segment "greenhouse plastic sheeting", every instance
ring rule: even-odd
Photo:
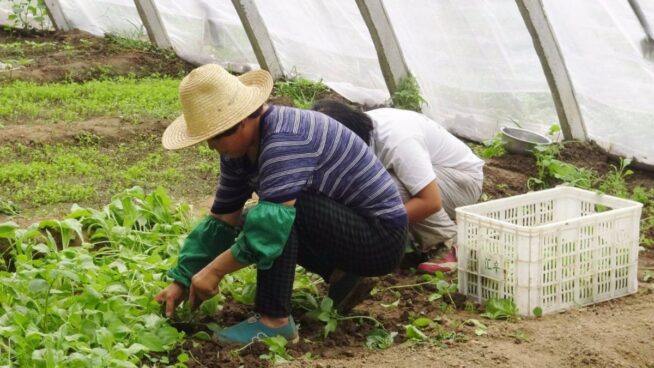
[[[320,80],[334,90],[348,99],[359,103],[378,104],[387,101],[390,97],[383,78],[372,39],[354,0],[317,0],[313,1],[297,0],[261,1],[255,1],[270,35],[286,76],[299,75],[312,80]]]
[[[654,161],[654,146],[652,142],[654,135],[654,63],[643,58],[640,42],[645,35],[627,1],[603,0],[546,0],[545,8],[559,43],[577,95],[589,137],[611,153],[626,156],[633,156],[640,161],[652,165]],[[650,21],[654,25],[654,1],[639,1]]]
[[[76,28],[98,36],[103,36],[107,33],[111,33],[123,37],[135,39],[147,40],[147,32],[141,20],[133,0],[59,0],[62,9],[67,21],[72,28]]]
[[[230,70],[240,72],[253,68],[258,68],[258,64],[252,48],[244,29],[231,1],[227,0],[201,0],[191,1],[157,0],[156,5],[174,49],[180,57],[195,64],[218,63]]]
[[[414,0],[410,6],[400,1],[383,1],[411,74],[415,76],[428,103],[422,110],[457,135],[478,141],[490,138],[503,126],[519,126],[542,133],[547,132],[549,126],[558,120],[550,92],[530,36],[514,1],[498,0],[444,0],[440,1]]]

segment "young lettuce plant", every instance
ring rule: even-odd
[[[483,317],[488,318],[493,320],[500,319],[509,319],[514,317],[517,315],[518,311],[517,307],[514,302],[510,299],[500,299],[492,298],[487,300],[485,307],[485,312],[480,315]]]
[[[307,316],[311,318],[325,323],[324,332],[324,336],[325,338],[336,329],[338,322],[346,320],[369,320],[377,327],[383,329],[383,325],[376,319],[372,317],[359,315],[355,316],[343,316],[339,314],[337,310],[333,307],[333,303],[332,299],[328,297],[324,297],[321,301],[319,307],[308,312]]]

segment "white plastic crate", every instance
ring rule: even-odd
[[[570,187],[555,188],[463,207],[457,208],[458,242],[459,291],[480,302],[492,298],[513,298],[520,315],[533,315],[534,308],[541,307],[544,314],[608,300],[637,292],[637,273],[639,238],[639,227],[642,205],[637,202]]]

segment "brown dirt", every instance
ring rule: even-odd
[[[303,311],[293,311],[300,324],[301,343],[287,346],[287,351],[296,359],[288,366],[297,367],[376,367],[381,366],[404,367],[488,367],[492,366],[521,367],[654,367],[654,314],[652,307],[654,300],[654,283],[642,281],[647,273],[654,275],[654,250],[640,252],[639,267],[640,290],[637,294],[579,309],[537,318],[522,318],[511,321],[489,321],[479,316],[479,305],[470,304],[467,312],[459,299],[456,307],[437,301],[429,302],[427,298],[435,290],[428,288],[406,288],[376,294],[357,307],[351,314],[373,316],[383,324],[388,331],[398,331],[394,346],[384,351],[372,351],[364,347],[367,333],[374,327],[369,321],[340,323],[335,332],[326,338],[322,338],[322,324],[303,316]],[[486,161],[484,191],[491,199],[525,193],[527,178],[536,175],[533,157],[509,154]],[[199,362],[190,367],[209,367],[268,366],[258,358],[268,350],[258,343],[234,356],[229,347],[195,341],[195,346],[189,343],[185,346]],[[613,162],[594,145],[573,143],[565,146],[560,158],[578,166],[591,168],[604,173]],[[426,316],[439,322],[424,330],[430,337],[442,332],[458,332],[456,338],[425,344],[408,341],[403,328],[418,316]],[[250,307],[227,305],[226,311],[214,317],[228,326],[249,316]],[[420,282],[420,277],[406,273],[386,276],[381,282],[381,288]],[[637,170],[627,181],[633,187],[632,178],[647,188],[654,187],[654,174]],[[488,335],[476,336],[473,328],[463,322],[474,318],[488,326]],[[398,307],[383,307],[396,302]],[[315,359],[306,359],[308,352]]]
[[[635,295],[564,313],[510,321],[492,321],[481,319],[474,304],[468,305],[468,311],[462,309],[461,301],[457,300],[456,306],[436,300],[430,303],[427,299],[434,288],[405,288],[377,293],[354,310],[352,314],[373,316],[390,331],[397,331],[396,344],[386,351],[371,351],[364,347],[365,337],[374,326],[370,321],[342,320],[335,331],[326,338],[322,338],[322,324],[307,317],[301,309],[292,312],[300,324],[301,342],[288,347],[288,351],[296,360],[288,366],[297,367],[492,367],[654,367],[654,284],[641,282],[639,292]],[[0,80],[19,79],[45,82],[66,79],[83,80],[100,76],[129,74],[146,75],[154,73],[177,75],[184,74],[192,67],[177,59],[169,59],[151,50],[125,50],[106,40],[94,38],[82,32],[59,33],[43,36],[16,36],[0,32],[0,40],[3,44],[26,38],[34,42],[57,42],[61,44],[53,49],[36,48],[21,55],[0,54],[0,60],[9,57],[22,57],[32,60],[26,67],[10,73],[0,73]],[[55,124],[51,126],[13,126],[0,130],[0,142],[41,143],[73,143],[80,138],[80,128],[104,139],[122,141],[136,133],[159,134],[166,122],[154,122],[137,125],[127,125],[116,118],[108,117],[85,122],[72,129],[70,124]],[[491,198],[498,198],[527,192],[526,180],[535,174],[534,160],[529,156],[508,155],[488,160],[485,169],[484,192]],[[239,353],[233,353],[231,348],[209,342],[187,339],[183,346],[169,353],[172,362],[182,350],[191,354],[190,367],[256,367],[269,365],[258,357],[267,351],[261,344],[255,344]],[[594,145],[568,144],[561,154],[563,160],[605,173],[612,161]],[[403,327],[422,314],[437,321],[423,330],[432,336],[442,333],[458,333],[454,337],[428,344],[418,344],[408,341]],[[214,319],[226,326],[248,317],[251,307],[229,302]],[[404,273],[383,278],[381,288],[420,282],[419,276]],[[654,187],[654,174],[637,171],[628,180],[628,186],[642,185],[648,189]],[[641,252],[639,279],[643,280],[646,272],[654,272],[654,251]],[[476,337],[474,328],[463,323],[471,318],[479,320],[488,326],[488,335]],[[213,198],[198,194],[184,199],[204,208]],[[289,105],[289,101],[277,97],[274,103]]]
[[[507,321],[494,321],[482,319],[476,311],[455,310],[448,306],[443,313],[442,303],[426,301],[429,291],[409,288],[393,293],[378,294],[355,309],[352,315],[371,315],[380,321],[388,331],[398,331],[394,346],[384,351],[372,351],[362,346],[367,335],[374,326],[368,321],[357,322],[353,320],[340,322],[336,331],[326,338],[322,338],[322,324],[302,315],[302,311],[293,311],[300,324],[300,343],[287,345],[287,352],[297,360],[289,366],[298,367],[375,367],[379,366],[404,367],[488,367],[494,365],[510,367],[654,367],[654,352],[651,348],[654,337],[654,313],[650,310],[654,299],[654,284],[642,283],[638,294],[579,309],[537,318],[526,318]],[[183,348],[196,359],[189,367],[236,367],[243,366],[264,367],[269,365],[257,357],[267,352],[267,348],[259,342],[237,353],[230,347],[211,342],[187,341]],[[408,342],[403,328],[417,316],[426,316],[438,322],[421,330],[431,336],[444,332],[458,333],[455,338],[429,343]],[[250,316],[250,307],[228,303],[223,311],[214,317],[227,326]],[[413,275],[388,276],[382,283],[386,286],[409,284],[417,281]],[[487,335],[477,337],[473,328],[464,322],[476,318],[488,327]],[[399,299],[399,306],[384,308],[381,304],[389,304]],[[170,353],[171,359],[179,354],[179,350]],[[313,359],[305,358],[310,353]]]
[[[169,122],[154,121],[132,124],[125,123],[122,119],[113,117],[108,118],[95,118],[82,122],[74,123],[32,124],[8,125],[0,130],[0,142],[9,142],[26,145],[35,144],[53,144],[57,143],[72,144],[91,136],[102,138],[103,142],[109,143],[129,140],[138,135],[149,134],[161,134]]]
[[[29,41],[35,46],[22,46],[19,50],[9,49],[0,49],[0,62],[8,63],[7,60],[21,60],[28,63],[18,69],[0,72],[0,81],[21,80],[43,83],[66,80],[81,81],[102,77],[108,77],[125,75],[146,76],[154,74],[176,76],[184,75],[194,67],[170,53],[152,48],[131,48],[123,46],[106,38],[98,38],[82,31],[75,30],[71,32],[61,32],[42,34],[14,34],[0,31],[0,43],[6,44]]]

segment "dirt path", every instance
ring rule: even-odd
[[[540,368],[571,367],[654,367],[654,288],[652,284],[642,283],[638,294],[578,310],[515,322],[481,321],[488,325],[488,335],[472,338],[466,342],[453,344],[445,348],[405,343],[382,352],[363,351],[356,359],[348,358],[321,359],[316,363],[294,362],[293,367],[423,367],[536,367]],[[522,335],[529,341],[524,341],[516,337]]]

